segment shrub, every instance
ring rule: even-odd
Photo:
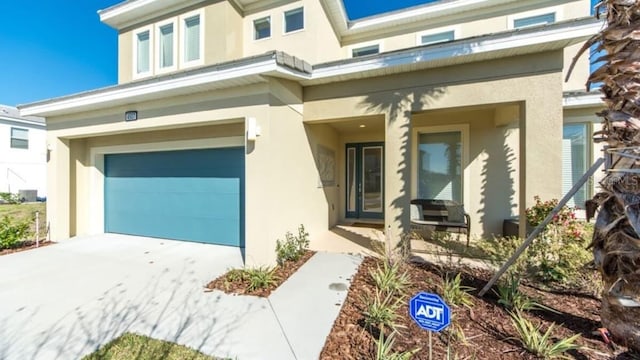
[[[364,303],[365,308],[363,312],[364,319],[366,327],[377,326],[382,331],[385,326],[394,330],[402,326],[397,323],[398,316],[397,311],[403,304],[402,298],[394,298],[392,294],[387,294],[384,297],[381,291],[376,290],[375,296],[371,297],[366,296],[362,299],[362,303]]]
[[[568,338],[562,339],[556,342],[552,342],[550,338],[555,324],[552,324],[543,334],[541,331],[542,326],[536,326],[531,322],[522,316],[520,312],[516,311],[511,313],[512,323],[518,334],[517,340],[521,342],[522,346],[528,351],[537,356],[546,359],[552,359],[557,358],[572,359],[564,354],[565,352],[581,348],[574,342],[580,337],[579,333]]]
[[[395,337],[397,333],[394,331],[385,339],[383,330],[381,331],[379,337],[379,338],[376,342],[376,360],[407,360],[411,359],[414,354],[420,350],[419,348],[411,351],[399,352],[393,351],[393,347],[395,343]]]
[[[402,294],[409,284],[409,278],[407,272],[401,272],[401,262],[396,262],[392,264],[388,261],[382,261],[382,267],[379,263],[375,270],[370,271],[370,276],[374,281],[377,288],[385,294],[390,294],[397,293]]]
[[[285,234],[285,240],[281,242],[282,241],[278,239],[276,243],[276,247],[277,263],[282,266],[287,261],[298,261],[304,254],[309,246],[309,235],[305,230],[304,226],[301,224],[298,230],[298,235],[294,236],[290,231]]]
[[[29,234],[29,222],[22,222],[14,223],[9,217],[5,215],[0,221],[0,250],[5,249],[13,248],[23,241]]]
[[[0,192],[0,199],[4,200],[6,203],[11,204],[20,204],[22,201],[21,197],[17,194],[13,194],[6,192]]]
[[[252,291],[269,287],[276,284],[276,279],[273,268],[265,267],[258,267],[256,268],[248,268],[243,270],[244,274],[242,275],[249,283],[247,290]]]
[[[519,290],[520,280],[515,274],[510,274],[507,280],[501,282],[497,285],[498,290],[496,293],[499,298],[498,303],[504,306],[508,310],[524,311],[537,310],[545,310],[558,313],[556,311],[539,303]]]
[[[454,306],[458,306],[463,305],[470,308],[474,305],[473,299],[469,292],[475,290],[475,288],[465,286],[461,284],[461,274],[459,273],[452,279],[447,275],[444,281],[442,288],[442,296],[445,302]]]

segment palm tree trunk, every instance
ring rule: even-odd
[[[602,0],[596,7],[596,14],[606,15],[606,27],[585,44],[580,54],[595,44],[599,50],[605,49],[607,55],[600,59],[606,62],[591,74],[587,83],[587,89],[593,83],[602,83],[601,90],[606,109],[597,114],[603,118],[603,129],[594,135],[594,142],[606,142],[610,160],[607,164],[607,174],[600,184],[602,191],[595,196],[590,204],[599,207],[592,244],[595,263],[602,276],[603,286],[601,318],[604,327],[608,328],[614,339],[618,343],[640,352],[640,93],[640,0]]]

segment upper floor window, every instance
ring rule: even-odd
[[[169,22],[171,23],[163,24],[158,26],[158,66],[160,70],[173,68],[175,65],[175,55],[174,24],[173,22]]]
[[[284,33],[288,33],[304,29],[304,12],[302,7],[284,12]]]
[[[268,16],[263,18],[257,19],[253,21],[254,33],[254,40],[269,38],[271,37],[271,20],[270,16]]]
[[[183,49],[184,49],[183,58],[185,63],[197,61],[201,59],[201,41],[202,37],[201,32],[201,20],[200,15],[195,15],[183,19],[182,21],[184,42]]]
[[[432,34],[428,34],[420,35],[420,45],[426,45],[450,41],[454,40],[455,36],[454,29],[449,31],[441,32]]]
[[[556,18],[555,12],[550,12],[552,13],[548,13],[532,16],[515,19],[513,21],[513,28],[522,28],[526,27],[546,24],[555,22]]]
[[[135,67],[135,71],[134,75],[143,75],[149,73],[151,69],[151,34],[150,29],[147,29],[134,34],[135,40],[134,49]]]
[[[377,54],[381,51],[380,50],[379,44],[373,44],[375,45],[371,45],[352,49],[352,57],[359,57],[368,55]]]
[[[14,128],[12,127],[10,130],[11,134],[10,143],[10,148],[23,149],[28,149],[28,129]]]

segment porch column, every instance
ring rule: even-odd
[[[519,237],[526,238],[526,208],[531,206],[534,202],[534,196],[539,195],[543,201],[554,199],[559,199],[563,196],[562,191],[562,135],[563,121],[562,92],[560,86],[554,86],[553,89],[544,89],[534,94],[523,103],[520,108],[520,175],[519,224]],[[562,83],[558,80],[558,84]]]
[[[70,198],[70,153],[69,149],[70,141],[66,139],[59,138],[54,135],[49,135],[47,139],[48,148],[47,163],[47,221],[50,228],[50,235],[52,240],[57,241],[65,239],[70,236],[70,213],[71,209]]]
[[[409,206],[410,202],[411,150],[411,113],[408,106],[399,106],[399,109],[387,112],[385,122],[385,161],[384,166],[385,184],[384,188],[385,220],[386,240],[390,242],[391,249],[395,249],[404,235],[409,233],[410,227]]]

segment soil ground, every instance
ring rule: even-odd
[[[433,359],[536,359],[533,355],[526,352],[519,342],[509,314],[498,302],[498,298],[492,290],[480,298],[476,293],[486,284],[492,275],[489,271],[472,268],[447,269],[426,263],[407,263],[404,268],[410,276],[411,282],[403,305],[398,311],[401,326],[395,339],[394,350],[401,351],[420,349],[411,359],[429,359],[428,332],[418,327],[408,315],[408,299],[420,291],[442,294],[441,287],[445,275],[460,272],[464,285],[478,289],[472,292],[474,304],[471,308],[452,306],[452,326],[432,336]],[[520,290],[535,298],[540,303],[557,311],[557,314],[549,311],[529,311],[525,316],[544,331],[554,323],[553,340],[567,338],[575,334],[581,335],[577,342],[582,349],[567,353],[570,359],[640,359],[637,354],[633,354],[620,347],[615,350],[608,347],[599,336],[592,333],[600,327],[599,309],[601,300],[587,292],[544,291],[530,286],[521,285]],[[322,351],[321,359],[368,359],[375,358],[379,330],[365,328],[363,314],[363,297],[374,295],[375,286],[369,272],[376,268],[378,259],[366,258],[352,282],[347,299]],[[452,354],[446,358],[447,351]]]

